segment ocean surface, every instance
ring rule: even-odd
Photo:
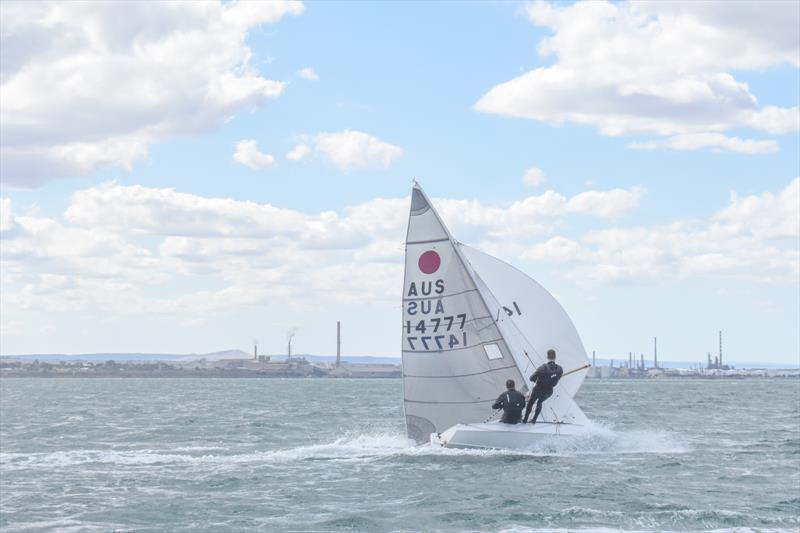
[[[264,531],[475,532],[596,531],[797,531],[800,527],[800,380],[693,381],[689,380],[586,381],[577,400],[597,426],[585,437],[549,441],[526,452],[466,451],[412,446],[404,436],[400,380],[90,379],[0,379],[0,531]]]

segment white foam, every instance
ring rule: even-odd
[[[600,454],[606,454],[610,455],[651,453],[666,454],[680,454],[689,452],[690,448],[675,435],[665,431],[659,430],[618,431],[598,423],[592,423],[585,433],[570,437],[555,437],[543,440],[525,451],[531,454],[536,455],[566,456]]]
[[[207,453],[222,452],[224,448],[183,447],[172,450],[82,450],[27,454],[17,453],[0,453],[0,464],[7,470],[49,468],[93,464],[139,465],[176,464],[205,464],[286,463],[311,459],[354,462],[372,461],[401,456],[467,456],[484,457],[517,455],[540,456],[571,456],[593,454],[625,454],[648,453],[674,454],[687,452],[688,448],[668,433],[660,431],[643,431],[619,432],[603,426],[593,426],[586,434],[572,437],[555,437],[543,441],[524,451],[467,449],[453,449],[430,445],[417,446],[403,435],[389,433],[344,435],[330,443],[312,444],[277,450],[239,453]]]

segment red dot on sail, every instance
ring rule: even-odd
[[[434,250],[428,250],[421,255],[418,262],[419,269],[426,274],[430,274],[434,273],[439,269],[441,262],[440,256]]]

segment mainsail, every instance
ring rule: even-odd
[[[440,432],[460,423],[482,422],[492,413],[491,406],[509,378],[516,381],[520,390],[526,390],[526,379],[549,348],[556,348],[565,371],[572,369],[573,362],[586,362],[586,355],[577,333],[561,307],[544,289],[516,269],[492,257],[455,242],[420,187],[413,187],[407,236],[403,301],[402,352],[404,387],[404,403],[408,435],[419,442],[426,442],[432,433]],[[544,421],[585,422],[585,417],[572,399],[583,377],[566,377],[543,411]]]

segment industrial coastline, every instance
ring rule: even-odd
[[[0,378],[29,377],[105,377],[128,378],[401,378],[401,365],[381,363],[314,363],[302,357],[274,360],[268,356],[259,356],[254,359],[234,358],[211,360],[202,358],[194,360],[120,360],[90,361],[82,360],[56,361],[22,360],[10,358],[0,358]]]
[[[292,333],[289,337],[286,354],[271,355],[259,354],[257,342],[251,354],[238,349],[204,354],[95,354],[73,355],[55,354],[0,356],[0,378],[68,378],[73,377],[94,378],[357,378],[401,378],[403,374],[399,358],[366,356],[341,356],[341,326],[337,324],[337,356],[292,355]],[[652,359],[646,359],[643,353],[628,352],[627,357],[598,359],[595,350],[591,356],[591,364],[587,370],[586,379],[665,379],[674,378],[697,379],[794,378],[800,378],[800,365],[784,368],[737,368],[723,362],[722,335],[720,331],[718,355],[707,354],[705,363],[689,363],[659,362],[657,337],[653,339]]]
[[[203,358],[186,360],[133,360],[117,359],[95,360],[32,360],[10,357],[0,357],[0,378],[322,378],[402,378],[402,366],[398,363],[376,362],[329,362],[311,361],[302,356],[286,360],[285,356],[276,359],[266,355],[257,358],[224,358],[213,360]],[[601,362],[590,367],[587,372],[587,379],[737,379],[760,378],[800,378],[800,367],[786,368],[733,368],[724,364],[722,369],[712,364],[705,367],[697,366],[687,368],[655,366],[653,361],[644,361],[641,357],[634,365],[626,361],[611,360],[609,365]],[[388,358],[375,358],[379,361],[384,361]],[[365,356],[362,361],[372,359]]]

